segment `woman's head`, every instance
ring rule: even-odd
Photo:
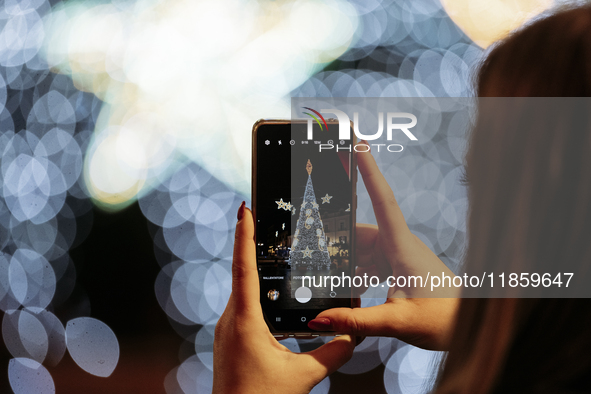
[[[482,64],[477,75],[476,88],[479,97],[591,97],[591,35],[589,31],[591,24],[591,7],[583,7],[564,11],[538,21],[526,27],[494,46]]]
[[[565,11],[535,22],[497,45],[483,63],[478,74],[477,89],[479,96],[478,117],[472,135],[466,161],[470,203],[469,236],[466,264],[467,273],[499,272],[512,273],[575,272],[577,279],[588,278],[591,260],[591,98],[572,99],[591,95],[591,6]],[[456,332],[441,381],[440,392],[482,393],[530,390],[535,391],[563,389],[591,369],[591,304],[585,300],[509,298],[486,299],[464,299],[460,309]],[[515,288],[511,296],[524,296],[523,289]]]

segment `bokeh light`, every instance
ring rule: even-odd
[[[287,118],[290,114],[290,97],[471,97],[473,73],[489,45],[550,8],[550,0],[487,1],[439,0],[416,1],[346,0],[215,1],[172,0],[90,1],[6,0],[0,6],[0,308],[3,312],[2,337],[12,357],[7,371],[14,393],[55,393],[54,382],[45,366],[56,366],[67,351],[82,369],[97,376],[109,376],[117,366],[120,345],[111,328],[88,316],[90,306],[68,321],[60,321],[52,311],[67,300],[76,285],[76,270],[68,251],[85,240],[92,225],[92,203],[115,212],[137,201],[154,232],[154,250],[161,268],[154,285],[156,297],[170,324],[192,349],[167,376],[163,384],[167,393],[211,392],[213,329],[230,295],[232,246],[236,209],[243,199],[250,205],[250,130],[258,118]],[[420,130],[421,139],[410,155],[374,155],[383,174],[390,180],[411,230],[454,270],[461,264],[466,236],[467,195],[460,182],[470,115],[461,111],[450,118],[437,118]],[[424,393],[432,376],[432,354],[391,338],[367,338],[340,372],[357,375],[384,365],[384,383],[388,393]],[[358,222],[376,223],[367,192],[361,180],[358,189]],[[325,338],[312,341],[285,340],[282,344],[294,351],[307,351],[325,342]],[[361,301],[367,307],[384,301],[378,291]],[[332,385],[327,377],[313,392],[327,393]]]
[[[83,317],[70,320],[67,324],[65,331],[66,344],[69,352],[73,360],[85,371],[96,376],[107,377],[112,373],[116,366],[119,358],[119,345],[116,337],[113,331],[104,323],[96,319],[88,317]]]
[[[25,358],[16,358],[9,361],[8,374],[9,380],[11,387],[15,394],[27,394],[31,393],[48,394],[55,394],[55,386],[52,377],[43,365],[33,360]]]
[[[553,0],[529,0],[515,1],[459,0],[442,0],[445,9],[451,18],[475,43],[485,48],[497,40],[502,38],[529,20],[543,12],[553,4]]]
[[[65,302],[73,290],[76,279],[76,271],[67,250],[83,241],[92,223],[92,207],[83,181],[81,177],[85,154],[102,102],[95,96],[76,89],[70,77],[53,73],[41,52],[46,36],[46,19],[52,15],[51,5],[47,0],[9,1],[0,4],[0,286],[0,308],[4,313],[2,320],[2,337],[11,356],[8,371],[10,385],[15,393],[55,393],[53,380],[43,365],[56,366],[63,357],[66,350],[64,325],[51,311]]]
[[[176,0],[167,2],[138,1],[128,8],[117,4],[97,4],[80,1],[63,3],[55,7],[51,16],[46,19],[47,33],[45,51],[50,67],[70,75],[78,89],[92,92],[104,101],[85,162],[85,182],[96,201],[114,210],[126,205],[140,194],[148,192],[165,176],[176,170],[179,163],[193,161],[238,192],[247,193],[249,189],[249,152],[241,148],[249,143],[249,136],[242,131],[250,128],[253,118],[288,115],[288,94],[324,65],[344,53],[351,44],[359,21],[354,6],[343,0],[262,2],[234,0],[227,2]]]
[[[418,394],[429,391],[429,383],[433,383],[437,372],[435,361],[441,356],[441,352],[436,352],[420,349],[409,345],[405,345],[397,349],[391,358],[387,361],[384,376],[384,383],[388,393]]]

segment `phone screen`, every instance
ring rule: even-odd
[[[353,238],[356,170],[350,141],[338,141],[338,124],[330,123],[324,128],[314,125],[313,139],[307,139],[307,122],[288,124],[263,123],[256,128],[253,167],[253,196],[256,227],[257,261],[263,312],[272,332],[279,333],[311,332],[306,325],[321,311],[333,307],[351,307],[351,288],[333,288],[322,279],[332,276],[352,275],[354,264]]]

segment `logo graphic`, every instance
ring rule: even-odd
[[[321,131],[328,128],[327,123],[321,113],[328,113],[336,115],[338,122],[340,145],[344,145],[346,140],[351,140],[351,127],[359,140],[371,141],[379,139],[385,131],[387,140],[392,142],[394,133],[403,133],[410,141],[417,141],[416,136],[409,130],[417,125],[417,118],[414,114],[405,112],[379,112],[377,117],[378,123],[378,130],[372,134],[365,134],[360,131],[359,112],[353,112],[353,122],[351,123],[349,116],[343,111],[335,109],[323,109],[317,111],[309,107],[301,107],[311,112],[303,112],[310,117],[307,123],[307,140],[313,140],[313,119],[320,127]],[[385,148],[390,152],[400,152],[405,148],[399,144],[390,144]],[[328,149],[334,149],[333,140],[326,144],[321,144],[316,141],[314,142],[319,145],[319,150]],[[367,145],[354,145],[355,151],[361,151],[358,149],[372,149]],[[346,147],[342,146],[336,146],[336,150],[350,150],[351,146]],[[372,144],[379,152],[381,146],[387,146],[384,144]],[[406,120],[400,123],[400,119]]]
[[[311,108],[307,107],[302,107],[305,109],[311,111],[315,114],[322,119],[322,121],[327,130],[328,130],[328,127],[326,122],[323,116],[317,111]],[[324,130],[322,125],[317,117],[310,113],[306,112],[303,113],[307,115],[308,115],[314,119],[318,124],[320,126],[321,130]]]

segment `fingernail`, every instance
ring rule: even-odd
[[[310,329],[322,331],[326,331],[331,329],[331,323],[330,319],[326,318],[317,318],[312,320],[307,324]]]
[[[245,201],[243,201],[240,206],[237,213],[237,219],[240,220],[241,220],[244,214],[245,208]]]

